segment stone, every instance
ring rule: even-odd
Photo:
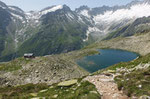
[[[71,86],[77,83],[77,82],[76,78],[75,80],[71,80],[62,82],[57,85],[61,87],[66,87]]]
[[[144,95],[139,98],[140,99],[150,99],[150,96]]]
[[[98,94],[97,93],[96,91],[90,91],[90,93]]]
[[[33,99],[43,99],[40,97],[36,97],[34,98],[30,98]]]
[[[109,70],[106,72],[111,73],[116,73],[116,71],[114,70]]]
[[[142,85],[137,86],[140,88],[142,88]]]
[[[34,66],[32,63],[30,66]]]
[[[46,78],[43,80],[47,82],[48,80],[48,78]]]
[[[44,89],[46,90],[41,90],[40,93],[42,93],[48,91],[48,89]]]
[[[39,73],[38,69],[37,71],[36,69],[35,73]]]
[[[69,90],[65,90],[68,92],[69,92]]]
[[[52,97],[56,98],[58,97],[58,96],[57,94]]]
[[[53,86],[48,87],[51,89],[55,87]]]
[[[37,93],[30,93],[31,96],[36,97],[37,95]]]

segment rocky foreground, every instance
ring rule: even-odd
[[[101,98],[104,99],[129,99],[129,97],[123,93],[124,92],[118,90],[118,86],[117,85],[114,81],[113,75],[111,75],[99,74],[101,75],[89,76],[84,79],[94,84],[96,87],[98,91],[101,95]]]
[[[120,63],[103,70],[97,72],[92,76],[88,76],[84,79],[94,84],[101,95],[102,99],[146,99],[150,99],[150,54],[149,56],[150,50],[150,33],[143,33],[145,34],[130,36],[132,37],[126,37],[124,38],[120,37],[105,41],[97,42],[85,48],[86,49],[90,49],[94,50],[102,48],[106,48],[119,49],[126,50],[134,52],[139,53],[141,56],[135,60],[132,61],[127,63]]]

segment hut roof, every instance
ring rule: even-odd
[[[35,54],[31,53],[25,53],[24,56],[33,56]]]

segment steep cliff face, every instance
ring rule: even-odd
[[[6,36],[8,35],[7,28],[10,23],[11,20],[10,15],[8,12],[5,12],[7,11],[1,8],[0,9],[0,14],[1,12],[0,17],[0,55],[2,55],[2,52],[5,48],[5,44]]]

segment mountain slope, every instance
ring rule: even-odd
[[[5,4],[1,2],[1,6],[5,9],[6,13],[9,13],[9,17],[11,18],[8,29],[7,28],[8,35],[5,37],[10,41],[7,41],[7,45],[4,46],[2,50],[3,52],[1,56],[0,54],[0,61],[7,61],[22,55],[25,53],[29,53],[30,52],[34,53],[39,56],[40,55],[54,54],[64,52],[66,52],[82,48],[82,47],[87,40],[88,34],[87,36],[88,25],[92,25],[87,19],[82,16],[79,15],[75,12],[71,10],[68,6],[64,5],[64,6],[60,5],[56,6],[48,7],[40,11],[36,12],[35,11],[25,12],[19,8],[14,6],[8,6]]]
[[[41,17],[42,25],[39,32],[31,37],[31,38],[23,43],[19,49],[19,52],[18,50],[19,55],[23,55],[26,52],[32,52],[36,54],[37,55],[58,54],[56,53],[66,52],[74,50],[79,49],[83,46],[83,39],[86,38],[86,34],[87,26],[85,23],[81,22],[75,12],[72,12],[69,7],[68,7],[64,5],[62,9],[57,10],[54,12],[50,12],[46,14]]]
[[[78,13],[86,17],[90,20],[92,21],[94,28],[92,27],[93,28],[92,31],[89,32],[89,35],[91,35],[95,37],[96,38],[103,38],[110,33],[133,22],[137,19],[139,18],[146,17],[150,16],[149,9],[150,11],[150,5],[149,0],[145,0],[143,1],[134,1],[126,5],[120,6],[112,6],[114,7],[105,6],[94,8],[91,9],[85,6],[81,7],[75,10],[78,12]]]
[[[7,29],[8,35],[4,38],[3,36],[3,41],[8,42],[2,48],[1,56],[0,57],[0,61],[7,61],[15,58],[29,52],[34,53],[39,56],[41,55],[54,54],[65,52],[68,52],[74,50],[79,49],[88,44],[96,41],[101,40],[111,33],[107,39],[119,36],[130,36],[139,32],[148,31],[149,26],[148,22],[144,22],[143,20],[150,20],[142,17],[146,17],[150,16],[149,9],[150,11],[150,5],[149,0],[142,1],[134,1],[126,5],[122,6],[115,6],[111,7],[107,6],[98,7],[94,8],[90,8],[86,6],[82,6],[74,11],[70,10],[70,8],[65,5],[63,6],[61,5],[48,7],[39,11],[35,11],[25,12],[19,8],[14,6],[8,6],[2,2],[0,2],[0,6],[8,13],[11,20]]]
[[[7,11],[1,8],[0,9],[0,14],[1,12],[0,17],[0,55],[2,55],[2,51],[4,50],[5,46],[5,40],[6,38],[5,39],[6,35],[8,35],[7,28],[11,20],[10,15],[8,12],[5,12]]]
[[[137,19],[132,23],[122,27],[108,35],[109,36],[104,39],[109,39],[119,37],[124,37],[131,36],[135,34],[148,33],[146,32],[150,31],[150,17],[142,17],[144,18],[139,18]]]
[[[0,8],[1,10],[0,15],[1,17],[0,20],[2,26],[3,24],[3,28],[0,29],[2,29],[4,33],[2,33],[6,36],[1,36],[1,40],[2,39],[4,40],[0,42],[4,44],[1,44],[1,50],[0,61],[6,61],[11,60],[15,58],[16,58],[15,52],[16,52],[19,46],[33,34],[35,33],[30,33],[31,31],[35,31],[35,27],[37,32],[38,28],[38,25],[36,25],[36,27],[31,26],[31,22],[27,17],[25,12],[19,8],[14,6],[7,6],[5,3],[1,2],[0,3]],[[6,25],[7,22],[7,27]]]

